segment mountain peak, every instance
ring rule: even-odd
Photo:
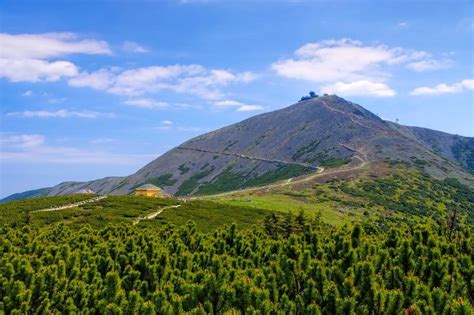
[[[166,192],[182,195],[217,192],[257,185],[313,172],[318,168],[336,167],[352,162],[366,162],[394,160],[404,161],[408,164],[421,165],[431,174],[438,177],[454,176],[472,185],[474,180],[466,171],[474,171],[474,166],[471,162],[474,155],[474,141],[470,138],[455,136],[426,129],[409,127],[386,122],[361,106],[336,95],[312,96],[285,108],[252,117],[240,122],[196,137],[167,152],[130,176],[123,178],[107,178],[85,183],[63,183],[48,190],[48,195],[69,194],[84,188],[88,188],[102,194],[128,194],[141,184],[152,184],[163,188]]]

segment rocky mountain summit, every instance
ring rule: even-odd
[[[87,188],[101,194],[128,194],[139,185],[149,183],[162,187],[165,191],[178,195],[204,194],[231,190],[268,183],[313,172],[319,168],[338,167],[356,160],[367,162],[384,161],[396,161],[425,168],[426,172],[436,178],[454,177],[470,185],[474,185],[474,139],[418,127],[410,127],[383,120],[361,106],[334,95],[312,96],[285,108],[255,116],[235,124],[198,136],[172,149],[128,177],[109,177],[89,182],[66,182],[40,191],[41,195],[57,195],[68,194]],[[37,191],[31,191],[26,194],[32,196]]]

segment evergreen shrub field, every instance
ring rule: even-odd
[[[399,223],[383,228],[362,223],[349,226],[335,227],[323,224],[316,218],[310,220],[301,214],[296,217],[283,217],[271,214],[250,229],[237,229],[235,224],[207,233],[199,232],[192,221],[178,227],[167,225],[159,227],[122,225],[116,224],[97,229],[86,226],[80,229],[71,229],[61,224],[40,228],[28,226],[0,228],[0,314],[180,314],[184,313],[197,314],[472,314],[472,303],[474,292],[473,239],[470,225],[457,224],[455,228],[440,224],[410,226]]]

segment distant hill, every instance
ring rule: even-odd
[[[405,126],[383,120],[361,106],[334,95],[325,95],[304,100],[283,109],[255,116],[238,123],[196,137],[172,149],[128,177],[109,177],[89,182],[64,182],[46,191],[49,196],[69,194],[88,187],[99,194],[128,194],[141,184],[150,183],[162,187],[165,191],[178,195],[202,194],[233,190],[251,186],[260,185],[316,171],[318,167],[337,167],[357,160],[366,162],[403,160],[407,165],[422,166],[427,173],[437,178],[455,177],[469,186],[474,186],[474,139],[422,128]]]
[[[48,195],[48,193],[53,189],[50,187],[46,188],[44,188],[17,193],[11,195],[7,197],[0,200],[0,203],[2,203],[17,200],[29,198],[39,197],[43,197]]]

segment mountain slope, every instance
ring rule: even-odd
[[[425,128],[415,127],[409,127],[396,124],[390,123],[396,129],[404,135],[413,139],[416,141],[421,141],[426,147],[431,148],[434,152],[447,159],[458,163],[463,168],[472,174],[474,174],[474,138],[459,136]]]
[[[27,191],[19,193],[16,193],[6,197],[6,198],[1,199],[0,202],[1,203],[17,200],[29,198],[41,197],[46,196],[51,192],[52,188],[48,187],[49,188],[43,188],[32,190]]]
[[[168,192],[180,195],[226,191],[249,186],[259,185],[312,172],[319,167],[335,167],[348,163],[355,157],[364,161],[399,160],[423,166],[427,172],[437,178],[456,177],[472,186],[474,182],[471,174],[474,146],[473,138],[462,137],[422,128],[404,126],[385,121],[358,105],[333,95],[327,95],[299,102],[291,106],[275,111],[255,116],[238,123],[196,137],[169,151],[128,177],[113,177],[82,183],[66,182],[52,188],[48,195],[68,194],[83,188],[90,188],[98,193],[119,194],[127,194],[140,184],[151,183],[162,187]]]

